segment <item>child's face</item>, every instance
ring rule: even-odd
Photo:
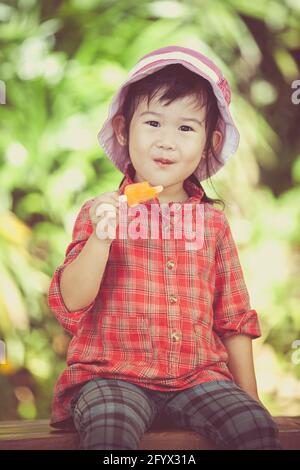
[[[176,100],[165,106],[158,102],[158,96],[150,102],[148,110],[146,100],[140,102],[132,118],[129,130],[129,154],[136,173],[137,180],[148,180],[151,184],[167,186],[182,182],[194,172],[198,165],[206,142],[205,120],[205,106],[201,109],[195,109],[195,98],[187,97]],[[155,158],[167,158],[174,162],[173,164],[161,166],[154,161]],[[195,118],[199,123],[185,119],[180,117]],[[146,112],[160,113],[162,115],[147,114],[140,116]]]
[[[133,165],[136,171],[135,182],[147,180],[151,185],[164,185],[164,194],[175,195],[183,194],[183,181],[191,175],[197,167],[203,154],[206,141],[205,119],[206,107],[200,107],[195,98],[190,96],[178,99],[167,105],[159,103],[159,95],[150,102],[148,110],[146,98],[139,103],[132,117],[129,130],[129,154]],[[161,165],[154,161],[158,158],[165,158],[175,162],[169,165]],[[140,115],[147,112],[155,112],[161,115],[148,114]],[[197,120],[197,122],[181,118],[188,118]]]

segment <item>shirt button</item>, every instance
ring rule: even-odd
[[[172,337],[172,341],[176,342],[180,341],[181,337],[181,334],[176,332],[173,332],[171,336]]]
[[[173,269],[173,268],[175,264],[175,262],[170,260],[167,262],[167,265],[168,269]]]
[[[171,295],[170,298],[170,302],[174,304],[175,303],[178,301],[177,297],[173,295]]]

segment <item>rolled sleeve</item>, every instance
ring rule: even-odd
[[[63,328],[72,334],[76,334],[78,324],[83,314],[87,313],[93,306],[95,302],[95,300],[83,308],[75,311],[70,311],[65,304],[61,293],[60,284],[61,275],[68,264],[69,264],[76,258],[83,248],[93,230],[89,215],[89,208],[93,200],[89,200],[83,205],[77,217],[73,228],[72,241],[67,247],[63,264],[57,267],[53,275],[48,292],[48,304],[50,308]]]
[[[224,227],[220,231],[216,246],[215,261],[215,291],[213,304],[214,318],[214,324],[213,328],[220,337],[226,337],[239,334],[245,334],[251,336],[253,339],[261,336],[261,331],[256,310],[251,309],[249,295],[245,282],[237,250],[228,221],[224,213],[222,213]]]

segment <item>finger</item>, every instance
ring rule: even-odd
[[[97,237],[101,239],[110,238],[115,238],[116,232],[116,221],[111,221],[113,220],[106,218],[108,217],[105,217],[97,223],[96,228],[96,233]]]
[[[97,224],[100,219],[100,218],[95,215],[96,214],[92,214],[90,215],[90,219],[92,223],[93,224],[95,224],[93,225]]]
[[[117,191],[113,192],[112,194],[115,200],[116,198],[117,202],[119,197],[119,192]]]
[[[112,199],[116,201],[118,201],[119,192],[118,191],[115,191],[111,192],[105,193],[105,196],[107,196]]]
[[[114,220],[118,220],[119,216],[119,211],[117,210],[115,211],[102,211],[101,214],[96,216],[95,213],[91,218],[91,222],[92,220],[93,225],[95,225],[100,221],[104,219]]]
[[[113,207],[117,207],[114,201],[114,200],[110,199],[112,200],[108,200],[108,202],[102,201],[104,200],[97,201],[91,206],[90,210],[90,214],[91,216],[95,215],[97,210],[99,209],[97,208],[103,206],[104,204],[107,209],[113,210]]]
[[[100,216],[102,214],[106,212],[111,212],[116,213],[117,211],[117,207],[114,205],[110,203],[102,203],[96,207],[95,210],[95,214],[96,216]]]
[[[120,195],[118,199],[120,204],[121,203],[127,202],[127,197],[124,193],[123,195]]]
[[[100,195],[95,197],[93,203],[93,205],[96,205],[102,202],[117,202],[118,200],[117,194],[114,192],[109,192],[101,194]]]

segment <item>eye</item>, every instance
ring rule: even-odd
[[[156,121],[147,121],[146,124],[151,123],[159,123]],[[158,127],[156,126],[150,126],[153,127]]]
[[[194,129],[189,126],[182,125],[181,128],[184,127],[190,129],[192,131],[194,131]],[[158,121],[148,121],[144,123],[147,123],[145,124],[151,123],[155,123],[159,124]],[[153,127],[158,127],[156,126],[150,126]]]
[[[180,127],[184,127],[192,130],[193,132],[193,128],[189,127],[191,126],[186,126],[184,125]]]

